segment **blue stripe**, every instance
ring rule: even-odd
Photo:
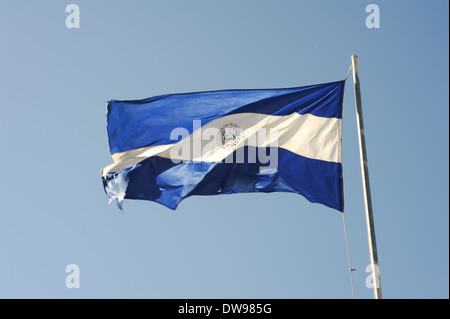
[[[342,168],[341,163],[328,162],[306,158],[280,148],[278,152],[278,168],[269,174],[260,174],[260,166],[266,166],[259,162],[250,164],[246,158],[244,163],[232,163],[220,162],[216,163],[190,162],[175,164],[169,159],[156,156],[147,159],[132,167],[117,173],[111,173],[102,179],[105,188],[108,182],[119,174],[126,173],[129,180],[125,199],[138,199],[155,201],[174,210],[184,198],[195,195],[211,195],[256,192],[289,192],[301,194],[311,202],[320,203],[332,208],[342,211],[343,205]],[[266,153],[275,150],[266,148]],[[249,151],[246,146],[245,155]]]
[[[193,131],[193,120],[201,120],[201,124],[204,125],[213,120],[230,114],[245,113],[256,113],[272,115],[289,115],[295,112],[302,114],[310,113],[317,116],[341,118],[343,95],[345,80],[334,82],[296,88],[280,89],[250,90],[232,90],[177,94],[164,95],[142,100],[128,101],[121,101],[113,100],[108,103],[107,126],[110,150],[111,154],[149,146],[161,145],[175,143],[170,138],[171,131],[176,128],[185,128],[191,135]]]

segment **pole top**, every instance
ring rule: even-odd
[[[350,58],[354,59],[358,59],[358,55],[352,55],[352,57]]]

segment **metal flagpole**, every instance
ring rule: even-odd
[[[382,299],[382,295],[380,275],[376,242],[375,233],[370,187],[369,180],[368,166],[366,150],[365,135],[363,119],[361,97],[359,76],[358,63],[358,55],[352,55],[352,63],[354,86],[356,111],[359,139],[359,143],[362,175],[365,207],[365,212],[367,227],[369,248],[371,264],[372,277],[374,296],[375,299]]]

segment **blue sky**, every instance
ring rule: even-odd
[[[0,1],[0,298],[352,298],[341,213],[308,201],[299,195],[284,193],[188,197],[175,212],[153,202],[125,200],[123,212],[108,203],[100,178],[100,169],[111,163],[106,132],[105,109],[108,99],[140,99],[161,94],[226,89],[281,88],[336,81],[345,78],[353,54],[358,54],[369,166],[383,294],[385,298],[449,298],[449,82],[448,1],[275,1],[271,0],[223,1],[5,1]],[[356,298],[373,298],[372,289],[365,287],[369,260],[358,146],[352,77],[347,81],[344,102],[344,152],[343,156],[345,211]],[[80,29],[66,29],[66,6],[72,2],[80,7]],[[365,7],[372,2],[380,7],[380,29],[367,29]],[[80,288],[68,289],[65,284],[67,264],[77,264],[80,269]]]

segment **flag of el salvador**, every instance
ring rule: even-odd
[[[107,108],[107,128],[110,150],[114,163],[102,169],[101,175],[105,191],[111,201],[117,199],[120,208],[124,199],[138,199],[154,201],[173,209],[185,198],[194,195],[210,195],[257,192],[290,192],[300,194],[311,202],[319,203],[343,212],[342,147],[342,109],[345,80],[301,87],[274,89],[228,90],[162,95],[141,100],[109,101]]]

